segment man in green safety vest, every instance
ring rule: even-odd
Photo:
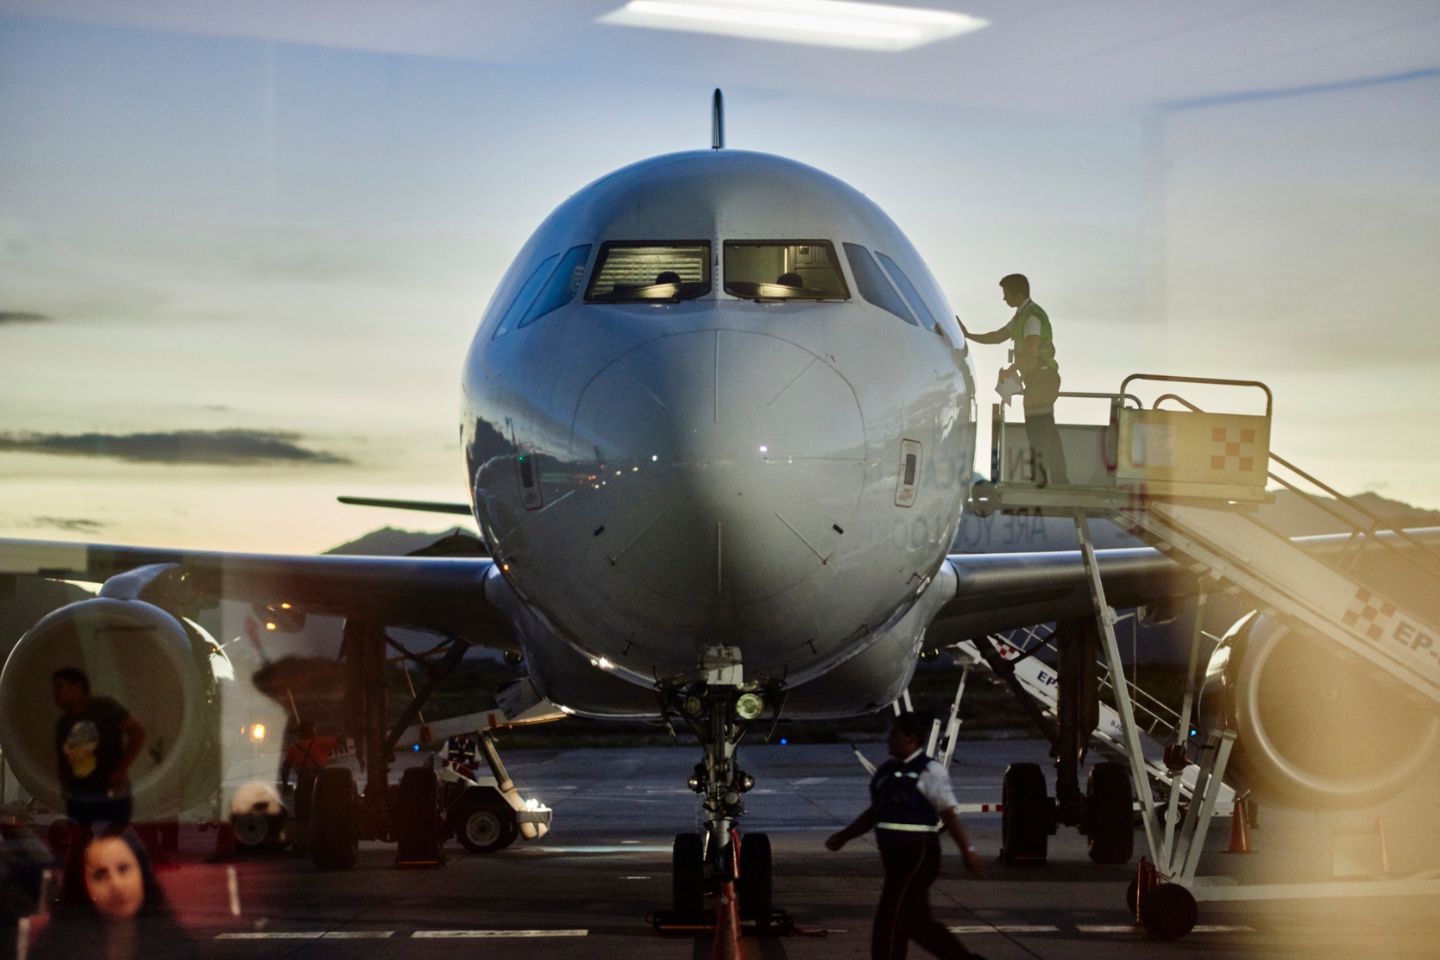
[[[1023,401],[1026,431],[1031,447],[1031,475],[1038,486],[1068,483],[1063,449],[1054,418],[1054,408],[1061,382],[1048,314],[1030,299],[1030,284],[1025,276],[1017,273],[1005,276],[1000,281],[1004,302],[1016,310],[1012,318],[1004,327],[990,333],[976,334],[961,326],[967,338],[980,344],[999,344],[1008,340],[1012,343],[1011,366],[1001,373],[1018,373],[1023,385]]]

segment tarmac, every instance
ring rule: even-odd
[[[647,922],[648,913],[669,906],[672,836],[694,828],[697,803],[684,782],[699,754],[692,748],[517,750],[504,757],[521,790],[555,809],[550,835],[488,856],[470,855],[450,840],[447,863],[435,869],[397,869],[392,845],[363,843],[355,870],[329,873],[288,854],[250,855],[231,865],[201,863],[214,834],[186,830],[178,866],[161,874],[162,883],[203,956],[241,960],[268,958],[431,958],[439,950],[468,958],[622,958],[634,960],[710,957],[711,939],[661,936]],[[1200,904],[1199,926],[1186,938],[1165,944],[1148,939],[1127,912],[1123,894],[1136,866],[1100,866],[1088,860],[1084,837],[1065,827],[1051,839],[1048,864],[1010,867],[998,862],[1000,817],[978,813],[964,816],[972,841],[987,865],[982,877],[967,878],[947,840],[943,874],[931,892],[934,912],[973,951],[987,958],[1138,958],[1142,957],[1433,958],[1440,938],[1440,895],[1230,901]],[[846,745],[741,747],[741,765],[758,779],[748,798],[747,830],[769,833],[774,850],[775,903],[793,916],[799,933],[789,937],[747,939],[749,958],[868,958],[871,917],[879,891],[879,858],[868,836],[832,854],[822,840],[865,806],[867,776]],[[963,742],[952,771],[961,804],[997,803],[1004,766],[1016,760],[1047,764],[1045,744],[1035,741]],[[1256,855],[1224,854],[1231,822],[1216,819],[1199,872],[1242,877],[1283,863],[1319,840],[1280,834],[1282,818],[1269,816],[1252,834]],[[873,762],[884,758],[881,743],[860,745]]]

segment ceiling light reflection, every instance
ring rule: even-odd
[[[600,17],[598,22],[626,26],[720,34],[751,39],[898,52],[988,26],[984,19],[950,11],[838,0],[631,0],[625,6]]]

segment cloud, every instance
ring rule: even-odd
[[[26,526],[33,527],[55,529],[79,533],[94,533],[109,525],[103,522],[81,518],[68,518],[49,516],[36,516]]]
[[[113,434],[91,433],[69,435],[22,432],[0,433],[0,451],[109,458],[146,463],[251,465],[269,463],[348,464],[350,459],[324,451],[309,449],[298,444],[299,433],[234,429],[212,431],[178,431],[155,433]]]
[[[54,319],[46,314],[28,311],[0,310],[0,325],[9,324],[35,323],[46,322]]]

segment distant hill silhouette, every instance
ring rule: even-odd
[[[967,513],[952,548],[955,553],[982,553],[1077,550],[1078,544],[1072,520],[1066,518],[1002,515],[982,517]],[[1339,517],[1294,492],[1282,489],[1274,492],[1275,501],[1259,508],[1259,520],[1290,537],[1347,532],[1351,529],[1341,516],[1368,528],[1372,520],[1348,506],[1328,498],[1321,501],[1338,513]],[[1372,492],[1365,492],[1351,498],[1357,505],[1392,524],[1405,528],[1440,526],[1440,511],[1428,510],[1385,498]],[[1091,520],[1091,533],[1097,548],[1140,546],[1144,543],[1106,520]]]
[[[444,530],[431,532],[407,530],[386,526],[325,551],[326,554],[347,555],[394,556],[419,555],[488,556],[488,552],[474,533],[457,526]]]
[[[1282,490],[1277,493],[1275,502],[1261,508],[1260,519],[1292,536],[1299,536],[1348,531],[1344,522],[1290,491]],[[1428,510],[1386,498],[1372,492],[1364,492],[1351,498],[1361,507],[1391,523],[1404,528],[1431,527],[1440,526],[1440,511]],[[1339,511],[1342,515],[1368,526],[1369,520],[1351,509],[1328,499],[1324,502]]]

